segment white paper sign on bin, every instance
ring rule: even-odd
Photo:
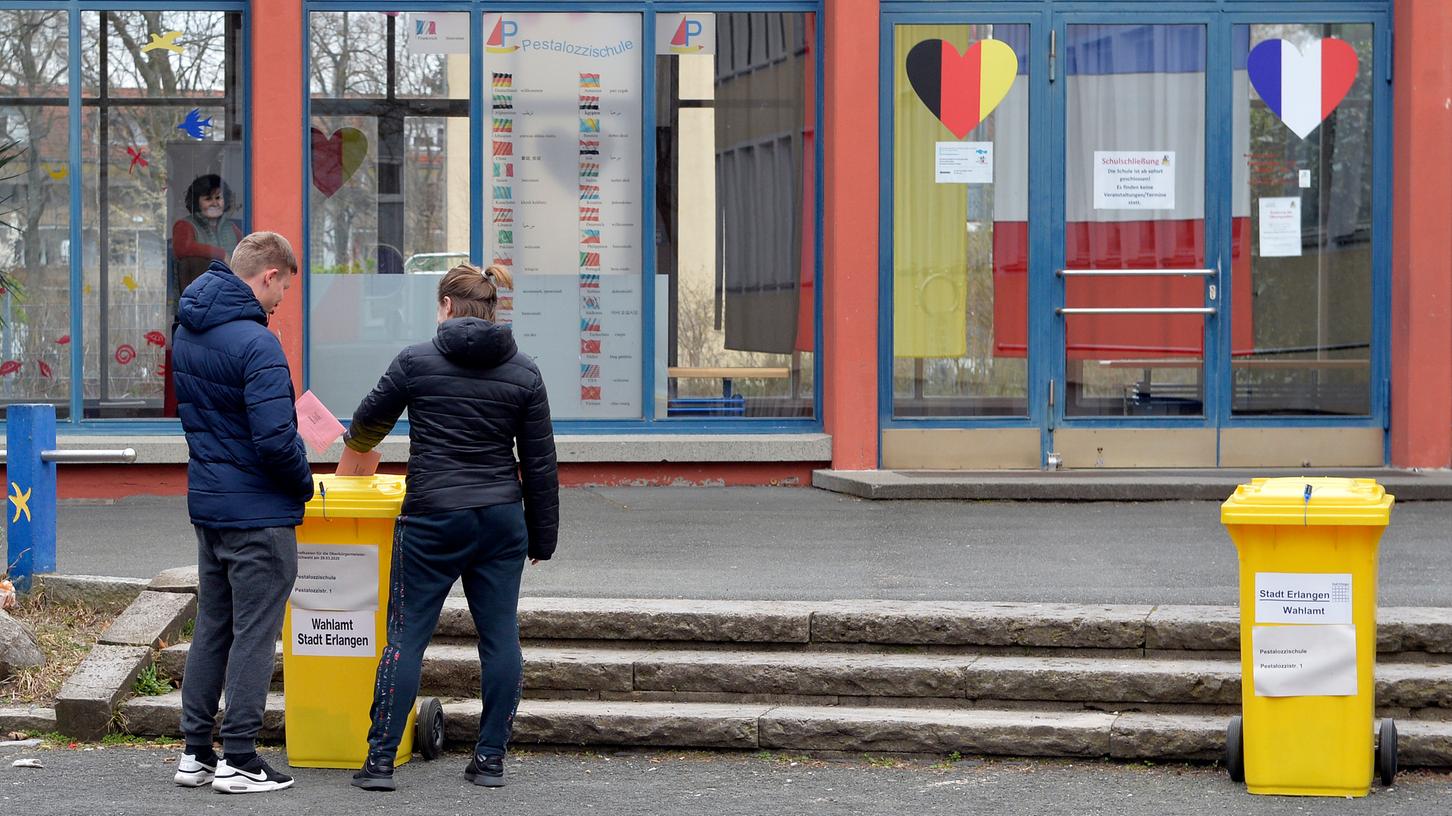
[[[1255,623],[1281,623],[1347,625],[1352,623],[1352,575],[1345,573],[1287,573],[1259,572],[1255,575]]]
[[[379,577],[379,551],[375,546],[298,544],[298,572],[290,601],[295,610],[300,609],[327,611],[376,611],[379,607],[378,587]]]
[[[345,657],[377,657],[375,611],[315,611],[295,608],[292,612],[290,637],[292,642],[292,654],[299,655]]]
[[[1350,625],[1324,626],[1257,626],[1252,629],[1253,674],[1254,692],[1257,696],[1272,697],[1315,696],[1353,696],[1358,693],[1355,627]]]

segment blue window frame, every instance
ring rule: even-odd
[[[49,10],[66,12],[68,44],[66,107],[68,147],[65,176],[69,181],[69,214],[68,259],[70,279],[69,333],[63,338],[68,357],[70,384],[60,428],[69,433],[180,433],[179,422],[168,418],[114,419],[86,416],[100,411],[94,406],[89,407],[84,384],[89,368],[106,359],[99,348],[92,349],[95,358],[87,360],[86,340],[92,332],[86,322],[93,316],[102,321],[97,309],[86,306],[86,246],[85,205],[86,185],[94,182],[86,168],[86,111],[107,109],[108,99],[86,91],[83,73],[86,15],[159,12],[198,12],[236,15],[240,20],[235,47],[223,60],[239,55],[235,63],[228,63],[237,91],[236,109],[243,112],[240,120],[227,126],[240,128],[241,169],[244,191],[233,208],[243,234],[250,228],[251,153],[250,4],[244,0],[183,0],[120,2],[113,0],[32,0],[24,3],[0,2],[0,9]],[[120,366],[128,357],[125,347],[132,348],[128,359],[135,359],[147,344],[155,345],[155,335],[140,340],[128,337],[111,355]],[[180,97],[166,100],[140,99],[139,105],[191,104],[195,99]],[[132,278],[122,282],[128,290],[142,289],[145,284]],[[146,160],[162,160],[144,150],[138,150]],[[126,329],[140,339],[142,328],[136,326]],[[172,275],[172,261],[168,258],[166,276]],[[136,254],[139,263],[143,254],[139,244]],[[116,107],[128,104],[114,100]]]
[[[667,342],[657,330],[657,261],[653,249],[658,225],[655,205],[657,148],[651,135],[658,131],[656,66],[652,59],[642,59],[642,112],[641,201],[645,203],[641,217],[641,322],[642,328],[641,417],[637,419],[556,419],[555,425],[558,432],[596,434],[648,431],[697,434],[744,432],[761,433],[814,431],[822,427],[821,353],[812,354],[812,416],[808,418],[772,417],[753,418],[672,416],[658,419],[654,408],[661,385],[655,365],[658,344]],[[487,69],[482,31],[484,15],[491,12],[612,12],[641,14],[642,42],[653,52],[657,12],[803,12],[817,15],[815,59],[810,69],[815,73],[815,122],[822,123],[822,1],[756,0],[730,3],[635,0],[631,2],[460,2],[456,0],[440,2],[356,0],[309,0],[304,5],[305,23],[312,12],[364,11],[411,12],[467,12],[470,16],[470,73],[475,89]],[[822,196],[823,148],[818,137],[811,156],[813,185],[803,193],[812,203],[813,281],[811,305],[814,349],[822,349]],[[470,93],[470,223],[481,225],[486,207],[486,112],[482,93]],[[472,262],[485,264],[491,260],[483,229],[472,229],[469,249]],[[311,381],[312,324],[304,320],[304,380]],[[312,122],[312,98],[304,81],[306,119]],[[311,216],[304,213],[304,246],[310,246]],[[305,274],[303,283],[305,299],[311,282]],[[339,405],[334,410],[347,413],[352,407]],[[304,66],[310,63],[310,54],[304,54]]]
[[[1069,0],[1022,2],[886,2],[882,18],[880,108],[882,199],[880,279],[879,414],[881,428],[1037,428],[1041,434],[1043,455],[1050,451],[1055,428],[1197,428],[1310,427],[1385,428],[1388,420],[1391,148],[1391,5],[1383,0],[1267,3],[1233,0],[1152,4],[1138,0],[1098,3]],[[1369,231],[1369,349],[1364,351],[1363,409],[1340,415],[1247,410],[1243,393],[1237,398],[1237,374],[1250,354],[1240,328],[1232,327],[1237,308],[1248,312],[1247,289],[1232,285],[1232,221],[1251,215],[1232,207],[1233,117],[1206,113],[1204,129],[1204,266],[1214,271],[1215,299],[1207,288],[1203,306],[1220,312],[1204,329],[1202,407],[1182,416],[1079,416],[1065,409],[1066,319],[1056,311],[1066,306],[1064,279],[1057,274],[1066,264],[1065,178],[1071,145],[1066,144],[1066,76],[1069,70],[1071,27],[1190,26],[1203,30],[1206,111],[1225,111],[1234,107],[1234,65],[1244,66],[1246,33],[1252,25],[1365,25],[1370,29],[1369,100],[1366,122],[1373,142],[1364,230]],[[893,371],[894,295],[894,68],[896,27],[933,24],[1025,26],[1031,31],[1025,60],[1031,85],[1029,147],[1034,156],[1027,171],[1029,231],[1028,408],[1022,415],[929,417],[894,415]]]

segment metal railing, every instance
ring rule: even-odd
[[[132,447],[122,449],[66,450],[59,449],[40,451],[41,461],[62,464],[130,464],[135,462],[137,455]],[[8,449],[0,449],[0,465],[8,462]]]

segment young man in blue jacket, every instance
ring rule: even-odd
[[[173,374],[180,417],[189,447],[188,508],[198,536],[199,566],[198,612],[183,685],[182,731],[186,747],[174,777],[177,784],[233,794],[286,789],[294,780],[272,769],[254,750],[274,667],[274,651],[297,570],[296,527],[313,492],[312,474],[296,427],[295,400],[288,364],[279,341],[267,328],[268,318],[278,307],[297,272],[297,261],[287,240],[274,232],[257,232],[243,238],[231,255],[231,266],[214,260],[204,274],[188,286],[179,301],[179,324],[173,340]],[[223,755],[214,753],[212,734],[223,687],[228,701],[221,729]]]

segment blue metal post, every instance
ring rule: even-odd
[[[8,549],[6,560],[10,576],[19,591],[29,591],[33,574],[55,572],[57,565],[56,536],[57,479],[55,462],[42,462],[41,452],[56,448],[56,414],[54,406],[49,404],[14,404],[6,409],[7,441],[6,468],[6,522]]]

